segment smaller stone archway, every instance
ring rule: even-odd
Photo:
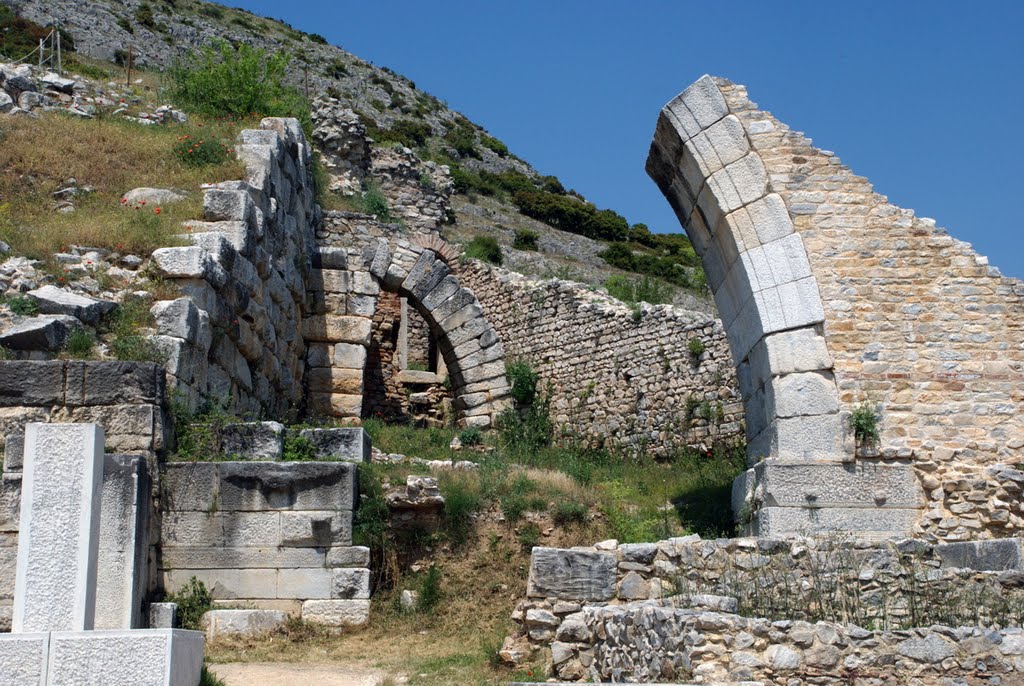
[[[505,373],[504,348],[498,335],[487,319],[482,306],[472,291],[462,286],[450,267],[451,253],[442,246],[424,247],[400,240],[393,243],[380,239],[363,251],[364,265],[382,290],[396,293],[404,298],[428,324],[448,372],[454,395],[453,408],[460,425],[487,428],[494,426],[497,416],[510,404],[510,389]]]

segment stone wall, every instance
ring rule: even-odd
[[[163,588],[170,592],[178,591],[195,575],[209,589],[216,606],[282,610],[311,621],[334,625],[365,624],[370,601],[369,549],[352,546],[352,516],[358,500],[357,466],[349,462],[248,462],[168,463],[164,469],[160,567]]]
[[[264,119],[259,129],[241,132],[235,151],[246,167],[246,179],[209,186],[204,193],[204,221],[187,223],[184,236],[193,245],[154,250],[153,263],[158,273],[181,288],[186,298],[154,304],[159,346],[168,354],[169,386],[195,406],[204,400],[227,401],[234,412],[279,418],[302,411],[305,344],[301,331],[315,227],[319,220],[319,207],[313,201],[310,150],[296,119]]]
[[[678,679],[698,675],[706,679],[763,679],[788,686],[790,677],[824,677],[831,667],[860,668],[859,677],[883,675],[897,661],[894,676],[907,669],[931,678],[969,674],[976,664],[966,660],[968,654],[993,653],[981,660],[1019,654],[1000,647],[999,632],[972,628],[923,630],[909,627],[935,625],[1020,626],[1024,553],[1021,540],[931,545],[912,539],[881,545],[844,539],[736,539],[707,541],[692,536],[653,543],[620,545],[613,541],[571,550],[534,548],[526,598],[512,614],[521,627],[518,639],[506,641],[506,651],[523,641],[551,652],[553,673],[562,679],[577,680],[588,676],[606,681]],[[1024,650],[1024,636],[1019,629],[1005,629],[1000,636],[1017,650]],[[942,657],[928,659],[910,649],[922,639]],[[956,643],[972,640],[972,649],[960,655]],[[848,683],[824,680],[809,683]]]
[[[733,441],[742,436],[743,414],[725,334],[718,321],[695,321],[691,315],[668,306],[645,306],[638,311],[572,282],[555,280],[537,281],[472,260],[460,266],[459,276],[476,293],[504,343],[508,357],[529,360],[543,381],[553,385],[552,417],[557,424],[601,444],[663,453],[687,446]],[[690,352],[690,340],[699,340],[704,348],[698,356]]]

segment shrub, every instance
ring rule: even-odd
[[[178,592],[171,594],[166,598],[167,602],[175,602],[178,606],[178,616],[180,625],[183,629],[194,630],[200,630],[202,615],[213,608],[212,598],[202,581],[193,576]]]
[[[147,2],[141,2],[135,12],[135,20],[141,25],[153,30],[156,30],[158,26],[153,8]]]
[[[198,10],[200,14],[216,19],[222,19],[224,14],[222,8],[216,5],[210,4],[202,4]]]
[[[387,199],[379,188],[375,186],[370,186],[364,193],[362,197],[364,210],[369,214],[375,215],[380,220],[386,222],[391,220],[390,207]]]
[[[513,248],[526,251],[535,251],[539,250],[538,241],[539,236],[536,232],[524,229],[517,229],[515,233],[512,245]]]
[[[486,148],[496,153],[500,157],[506,157],[509,153],[508,147],[501,141],[491,136],[485,134],[481,136],[481,145]]]
[[[5,299],[6,304],[14,314],[25,316],[34,316],[40,312],[39,307],[35,300],[30,297],[21,295],[15,295]]]
[[[316,449],[311,440],[294,431],[288,431],[285,436],[283,442],[282,457],[282,461],[312,461],[316,459]]]
[[[857,445],[871,446],[877,444],[879,437],[879,427],[881,420],[880,406],[865,401],[854,408],[850,416],[850,423]]]
[[[130,297],[101,322],[101,329],[113,335],[108,346],[109,353],[116,359],[124,361],[132,361],[165,363],[168,355],[163,351],[147,336],[141,335],[140,330],[150,324],[149,304],[142,298]]]
[[[437,607],[443,596],[441,585],[441,571],[437,566],[432,564],[427,571],[420,583],[419,590],[419,597],[417,605],[417,610],[430,615]]]
[[[467,257],[478,259],[497,265],[503,264],[503,255],[500,246],[494,237],[486,236],[475,236],[465,248],[465,253]]]
[[[527,407],[535,401],[539,376],[530,363],[522,359],[510,361],[506,365],[506,375],[511,388],[512,397],[518,407]]]
[[[481,444],[483,440],[482,432],[476,427],[470,427],[460,432],[459,436],[460,442],[465,446],[473,446]]]
[[[442,489],[445,500],[445,527],[446,535],[453,544],[457,545],[465,543],[472,527],[473,516],[480,508],[482,503],[479,491],[463,476],[456,476],[442,483]]]
[[[305,127],[309,127],[309,107],[299,91],[286,85],[284,81],[288,58],[282,53],[271,54],[243,43],[234,46],[226,41],[219,40],[173,66],[170,71],[172,97],[180,106],[198,113],[212,116],[260,114],[266,116],[298,117]]]
[[[209,670],[206,665],[203,665],[201,672],[199,686],[226,686],[226,683],[217,677],[211,672]]]
[[[429,137],[433,134],[431,126],[426,122],[409,119],[399,119],[390,128],[382,132],[385,140],[391,140],[402,144],[408,147],[413,148],[424,145]]]
[[[171,406],[175,436],[176,454],[180,459],[198,461],[213,461],[223,458],[221,450],[223,429],[228,424],[238,421],[237,417],[228,413],[221,403],[212,402],[194,413],[181,399],[176,399]]]
[[[87,359],[92,357],[96,341],[95,336],[86,329],[80,328],[75,330],[70,334],[63,347],[63,353],[68,357],[75,359]]]
[[[195,138],[190,134],[185,134],[176,144],[173,149],[175,156],[188,166],[198,167],[221,164],[228,160],[233,150],[221,142],[204,138]]]
[[[625,303],[630,304],[641,302],[647,302],[651,304],[660,304],[671,303],[675,296],[675,289],[659,280],[645,275],[638,279],[630,279],[620,275],[616,275],[606,279],[605,286],[611,296]]]
[[[476,133],[474,127],[464,118],[460,117],[444,136],[445,143],[454,150],[461,157],[474,157],[479,158],[479,153],[476,148]]]
[[[704,341],[700,338],[695,336],[689,339],[687,345],[689,354],[694,358],[698,358],[705,352],[706,348]]]
[[[588,513],[588,509],[584,504],[572,501],[563,501],[556,504],[553,516],[554,522],[560,526],[566,526],[570,524],[582,524],[587,521]]]
[[[524,551],[530,551],[533,547],[537,546],[540,540],[541,532],[540,528],[535,522],[528,522],[521,526],[517,535],[517,539]]]
[[[38,47],[39,41],[49,35],[51,28],[43,26],[18,15],[13,8],[0,4],[0,35],[4,36],[0,44],[0,54],[16,59],[21,59]],[[64,30],[60,29],[62,50],[70,53],[75,51],[75,43],[73,37]]]

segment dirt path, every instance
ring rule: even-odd
[[[209,665],[210,670],[228,686],[377,686],[384,680],[385,674],[379,671],[329,665],[282,663],[231,663]]]

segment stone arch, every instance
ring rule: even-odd
[[[382,238],[365,250],[364,259],[366,266],[382,289],[397,293],[408,300],[429,325],[445,363],[453,386],[455,410],[461,425],[488,428],[494,426],[497,417],[510,403],[510,389],[505,373],[504,349],[500,338],[486,317],[483,309],[475,295],[470,289],[463,287],[449,265],[452,255],[445,244],[430,244],[430,248],[400,240],[390,243]]]
[[[766,167],[739,118],[732,113],[716,81],[706,75],[669,102],[660,113],[646,168],[673,208],[701,260],[727,334],[744,402],[749,461],[767,457],[791,460],[841,460],[843,449],[839,396],[832,369],[833,365],[823,333],[824,308],[801,235],[796,231],[787,206],[773,187]]]

